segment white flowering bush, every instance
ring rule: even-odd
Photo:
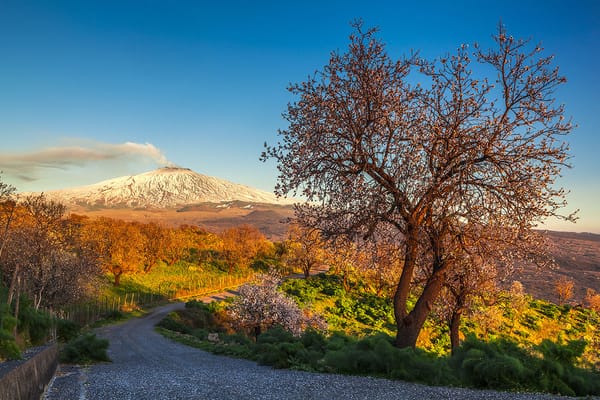
[[[314,315],[309,316],[302,311],[295,302],[277,289],[281,282],[281,278],[272,274],[260,275],[258,284],[246,284],[239,289],[239,296],[228,309],[228,313],[236,327],[250,332],[257,337],[262,332],[276,325],[283,327],[295,336],[300,336],[307,327],[312,327],[322,331],[328,327],[321,317]]]

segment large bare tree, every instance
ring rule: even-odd
[[[329,63],[305,82],[291,85],[289,89],[299,99],[289,105],[285,117],[290,125],[280,132],[281,142],[266,148],[263,159],[276,158],[280,172],[276,191],[278,195],[303,194],[310,201],[296,209],[300,221],[321,230],[325,236],[345,235],[371,237],[378,231],[393,229],[398,232],[403,253],[403,269],[396,286],[394,305],[397,328],[396,346],[414,347],[422,326],[445,282],[448,271],[461,265],[454,260],[456,250],[460,248],[464,226],[501,227],[506,233],[507,247],[530,235],[536,224],[552,216],[572,220],[575,216],[560,214],[565,204],[565,190],[555,187],[555,179],[568,161],[568,146],[562,139],[572,128],[571,120],[565,119],[563,106],[555,104],[554,91],[565,80],[552,65],[552,57],[543,57],[541,47],[510,37],[501,25],[494,37],[495,45],[489,50],[463,45],[453,54],[429,61],[414,55],[393,61],[373,29],[365,30],[356,22],[347,53],[332,52]],[[430,273],[413,308],[408,310],[407,303],[414,275],[423,260],[427,260]]]

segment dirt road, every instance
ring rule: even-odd
[[[287,370],[275,370],[249,361],[218,356],[168,340],[154,331],[154,326],[169,312],[184,307],[183,303],[173,303],[159,308],[143,318],[133,319],[121,324],[98,329],[99,335],[110,340],[109,355],[113,362],[93,365],[88,367],[62,365],[45,396],[45,400],[130,399],[142,400],[179,399],[385,399],[550,399],[557,397],[546,395],[503,393],[439,387],[429,387],[416,384],[365,377],[356,377],[327,374],[317,374]]]

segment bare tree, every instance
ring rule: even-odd
[[[9,303],[15,301],[15,313],[18,313],[18,302],[20,293],[26,293],[36,308],[62,306],[87,295],[90,284],[99,273],[98,263],[94,254],[87,250],[85,244],[79,239],[79,231],[75,224],[65,217],[65,208],[62,204],[47,200],[44,195],[28,197],[18,204],[14,212],[14,220],[5,242],[5,250],[1,258],[3,272],[8,272],[11,276],[8,299]]]
[[[288,233],[288,238],[286,242],[286,253],[284,257],[285,261],[292,267],[299,267],[302,271],[305,278],[310,277],[310,271],[324,263],[325,257],[325,253],[324,249],[325,245],[318,230],[313,228],[305,227],[297,223],[289,224]]]
[[[13,186],[0,181],[0,260],[3,251],[11,224],[13,220],[16,206],[16,202],[13,197],[16,190]]]
[[[573,297],[574,281],[565,276],[561,276],[555,283],[555,290],[558,299],[558,303],[562,305],[564,304]]]
[[[455,54],[430,61],[413,56],[395,61],[388,56],[374,29],[365,31],[358,22],[346,54],[332,53],[329,64],[305,82],[291,85],[289,90],[300,99],[289,105],[285,116],[289,123],[288,128],[279,132],[282,139],[277,145],[266,148],[263,159],[276,158],[280,172],[276,193],[283,196],[302,192],[310,202],[296,208],[297,216],[306,224],[318,228],[327,236],[345,234],[369,237],[381,229],[394,229],[400,234],[404,268],[396,285],[394,308],[397,325],[396,346],[414,348],[419,333],[451,270],[461,265],[454,262],[453,249],[459,248],[464,225],[499,226],[507,233],[507,242],[516,242],[540,222],[550,217],[574,220],[574,215],[561,215],[560,210],[566,205],[564,189],[555,187],[555,179],[567,164],[568,146],[560,138],[572,129],[571,121],[565,119],[563,106],[555,104],[553,92],[565,80],[551,64],[552,57],[541,57],[541,48],[513,38],[500,25],[493,50],[484,50],[475,44],[473,52],[464,44]],[[421,267],[420,259],[428,260],[429,275],[413,308],[409,311],[407,303],[415,270]],[[418,257],[424,248],[430,255],[425,258]]]

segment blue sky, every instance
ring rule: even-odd
[[[277,178],[274,161],[263,165],[258,159],[264,142],[275,143],[277,129],[286,127],[281,115],[291,98],[286,89],[289,83],[301,81],[327,63],[331,51],[346,49],[351,19],[362,18],[367,26],[377,26],[391,56],[399,56],[417,48],[424,57],[442,56],[464,43],[488,44],[500,19],[512,35],[540,41],[548,54],[552,54],[569,82],[555,93],[579,127],[570,136],[574,168],[565,172],[560,182],[570,191],[569,210],[580,208],[580,221],[575,225],[549,223],[549,228],[600,233],[600,135],[599,79],[600,61],[600,1],[390,1],[271,1],[188,2],[180,1],[24,1],[0,0],[0,168],[3,180],[23,191],[40,191],[89,184],[104,179],[148,171],[168,161],[203,173],[271,191]]]

